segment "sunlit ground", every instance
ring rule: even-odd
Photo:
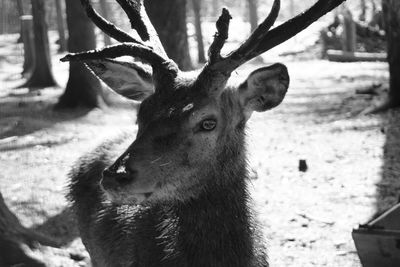
[[[266,62],[281,61],[288,65],[291,78],[290,90],[282,105],[270,112],[253,115],[248,128],[249,160],[252,171],[251,190],[255,203],[255,209],[268,241],[271,266],[360,266],[350,231],[359,224],[364,223],[379,210],[385,209],[396,202],[400,184],[395,178],[400,176],[400,163],[394,159],[399,150],[400,117],[399,110],[373,116],[358,115],[375,101],[369,96],[355,94],[355,90],[379,83],[387,84],[387,63],[335,63],[313,59],[296,63],[291,57],[279,58],[274,51],[272,57],[265,56],[245,66],[234,74],[233,81],[243,80],[250,71]],[[126,130],[131,131],[133,141],[135,134],[135,111],[126,109],[81,111],[54,113],[51,108],[63,90],[68,74],[68,65],[57,62],[60,55],[53,56],[53,68],[61,87],[32,92],[24,88],[17,90],[11,88],[23,83],[20,77],[22,59],[20,47],[15,46],[16,36],[10,36],[0,41],[0,189],[7,203],[25,225],[61,239],[64,245],[62,249],[44,248],[35,251],[36,256],[53,266],[87,266],[87,256],[80,241],[64,197],[68,171],[77,158],[103,140]],[[298,172],[299,159],[307,160],[308,172]]]

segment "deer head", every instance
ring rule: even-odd
[[[242,64],[296,35],[320,17],[342,3],[345,0],[320,0],[307,11],[271,30],[280,10],[280,0],[275,0],[268,16],[239,48],[224,57],[220,52],[228,36],[229,21],[231,17],[227,9],[223,9],[221,15],[216,23],[217,31],[208,52],[209,60],[195,78],[180,71],[177,65],[166,54],[157,35],[148,18],[140,0],[117,0],[129,18],[132,28],[136,30],[142,40],[138,40],[102,18],[92,7],[89,0],[81,0],[87,14],[98,27],[120,43],[97,50],[67,55],[61,61],[83,61],[96,75],[117,92],[131,99],[141,101],[137,117],[138,129],[136,139],[116,161],[104,171],[101,186],[112,201],[119,203],[132,203],[157,201],[170,199],[183,201],[207,189],[211,172],[228,172],[234,170],[236,165],[245,166],[244,147],[244,131],[246,122],[254,111],[261,112],[274,108],[282,102],[289,85],[289,77],[287,69],[283,64],[275,64],[253,71],[238,88],[227,88],[226,84],[232,72]],[[111,59],[123,56],[130,56],[151,66],[151,73],[137,64],[118,61]],[[222,179],[212,183],[225,184],[230,182]]]

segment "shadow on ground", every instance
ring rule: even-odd
[[[62,212],[54,216],[49,218],[42,224],[31,227],[30,229],[41,233],[52,238],[54,238],[58,241],[61,246],[66,246],[79,236],[79,233],[76,222],[74,219],[73,212],[70,207],[66,207]]]
[[[56,99],[57,101],[56,94],[59,90],[51,88],[20,94],[10,94],[6,97],[0,98],[0,103],[1,107],[0,112],[0,139],[11,137],[19,137],[31,134],[37,131],[48,128],[57,123],[74,120],[86,115],[90,111],[86,109],[74,110],[55,111],[54,106]]]

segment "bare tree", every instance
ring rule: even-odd
[[[171,0],[167,1],[163,0],[152,0],[150,1],[145,1],[145,7],[149,15],[150,19],[159,35],[162,43],[167,53],[184,71],[192,68],[192,65],[189,53],[188,38],[186,24],[186,0]]]
[[[203,36],[201,26],[201,9],[202,1],[200,0],[192,0],[192,4],[193,8],[195,23],[196,37],[198,52],[198,62],[200,63],[205,62],[205,56],[204,49]]]
[[[52,68],[49,45],[47,24],[45,20],[45,5],[44,0],[32,0],[32,9],[33,21],[35,49],[35,62],[31,77],[29,79],[24,86],[33,87],[31,88],[40,87],[44,87],[53,86],[57,85],[52,72]]]
[[[66,39],[65,35],[64,16],[63,8],[62,4],[62,0],[55,0],[56,5],[57,19],[57,27],[59,35],[59,52],[63,52],[66,51],[67,47]]]
[[[290,16],[293,17],[295,16],[295,9],[294,0],[290,0]]]
[[[16,3],[17,8],[19,16],[21,17],[25,15],[24,11],[23,4],[22,0],[17,0]],[[21,24],[20,34],[20,38],[19,36],[18,43],[19,43],[23,41],[23,35],[22,37],[23,33],[22,26]],[[3,6],[2,8],[4,8]]]
[[[33,27],[33,23],[32,16],[30,15],[25,15],[20,17],[21,29],[21,35],[24,47],[24,59],[22,75],[26,74],[31,73],[35,63],[35,56]]]
[[[382,0],[382,7],[384,15],[386,35],[387,37],[387,42],[388,58],[390,77],[390,81],[389,98],[386,104],[387,107],[395,107],[400,106],[400,45],[400,1],[396,0]]]
[[[86,107],[91,108],[100,106],[103,103],[102,86],[99,80],[85,67],[83,63],[77,62],[70,62],[69,78],[67,84],[65,92],[60,98],[56,106],[57,109],[81,107]],[[67,24],[69,33],[68,44],[68,50],[71,52],[78,52],[97,48],[94,29],[93,25],[87,17],[79,1],[65,0],[67,16]]]
[[[22,0],[18,0],[16,1],[18,12],[19,15],[22,16],[25,14],[24,11],[23,4]]]
[[[258,24],[258,18],[257,7],[258,5],[257,0],[247,0],[249,13],[249,19],[251,26],[251,31],[253,31],[257,28]]]
[[[109,14],[108,9],[109,8],[106,0],[101,0],[99,1],[102,15],[105,19],[110,20],[109,18]],[[107,34],[103,34],[104,38],[104,45],[110,45],[111,43],[111,39]]]

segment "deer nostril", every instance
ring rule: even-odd
[[[102,174],[103,178],[101,182],[104,187],[107,188],[112,188],[114,187],[127,185],[133,182],[136,176],[137,171],[133,170],[128,170],[125,172],[121,173],[113,171],[108,168],[104,170]]]

